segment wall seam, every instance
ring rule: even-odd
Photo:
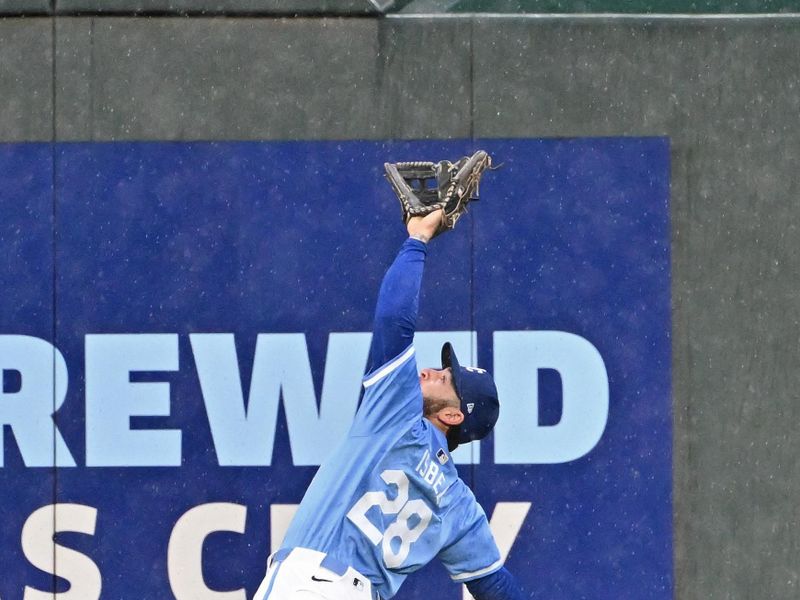
[[[53,480],[52,491],[53,513],[52,519],[53,533],[52,559],[53,563],[52,590],[56,590],[58,571],[55,538],[57,527],[58,475],[57,460],[57,416],[56,412],[57,376],[56,362],[57,334],[57,206],[57,103],[58,98],[57,89],[57,19],[52,15],[51,21],[51,173],[52,227],[51,245],[52,257],[52,339],[53,343],[52,360],[52,379],[53,383],[52,394],[52,418],[53,422],[52,435],[52,464]]]

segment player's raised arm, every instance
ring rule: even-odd
[[[403,244],[396,258],[385,274],[378,297],[373,328],[373,334],[368,371],[372,371],[402,353],[413,341],[418,311],[419,295],[427,250],[427,243],[440,232],[442,220],[442,211],[438,210],[424,217],[413,217],[409,219],[407,226],[409,237]]]
[[[485,438],[496,423],[500,405],[492,376],[480,367],[461,367],[450,342],[442,347],[441,368],[418,368],[413,347],[422,277],[430,239],[453,227],[475,194],[480,174],[491,162],[483,150],[453,162],[387,164],[387,173],[403,208],[403,220],[409,235],[384,277],[378,295],[368,375],[363,380],[364,395],[348,435],[320,467],[297,510],[280,549],[270,557],[266,574],[254,600],[299,600],[305,598],[364,600],[394,597],[406,576],[439,556],[456,582],[467,584],[477,600],[522,600],[514,578],[502,566],[501,556],[482,508],[460,477],[449,452],[461,444]]]

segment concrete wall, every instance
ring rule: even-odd
[[[797,166],[800,162],[800,19],[793,17],[757,19],[523,18],[388,18],[380,19],[265,19],[33,18],[0,20],[1,142],[60,140],[167,140],[342,139],[668,135],[672,144],[673,295],[675,455],[674,474],[676,597],[682,600],[716,598],[797,598],[799,593],[800,519],[799,398],[800,328],[800,241]]]

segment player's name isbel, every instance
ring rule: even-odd
[[[444,465],[449,462],[449,455],[443,448],[439,448],[436,452],[436,458],[439,464],[434,461],[428,449],[426,449],[415,470],[415,473],[420,475],[426,483],[430,485],[435,495],[436,504],[439,505],[442,497],[447,491],[454,481],[449,482],[439,465]]]

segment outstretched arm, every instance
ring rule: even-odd
[[[419,294],[427,249],[427,242],[439,232],[442,221],[442,211],[438,210],[424,217],[412,217],[406,226],[410,237],[405,241],[393,263],[386,272],[378,295],[368,367],[369,373],[398,355],[412,343],[415,330],[418,311]]]

